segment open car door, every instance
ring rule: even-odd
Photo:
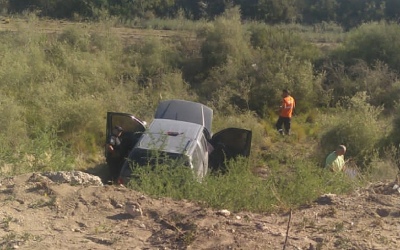
[[[210,167],[215,170],[222,169],[224,166],[225,161],[236,158],[237,156],[241,156],[248,157],[250,154],[252,136],[252,132],[249,130],[237,128],[229,128],[222,130],[212,136],[210,142],[214,149],[210,155]]]
[[[112,131],[115,126],[120,126],[123,128],[123,132],[121,136],[121,156],[126,157],[133,148],[145,130],[145,123],[137,118],[130,114],[125,113],[107,112],[106,135],[106,144],[108,139],[111,135]],[[108,153],[105,147],[105,156],[107,159]]]

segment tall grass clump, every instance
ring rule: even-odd
[[[0,148],[1,164],[0,173],[3,175],[13,175],[33,172],[69,170],[75,169],[75,159],[72,153],[70,146],[64,142],[59,138],[54,130],[39,131],[34,129],[34,131],[31,131],[31,135],[29,139],[23,142],[16,148],[10,147],[10,144],[5,144]],[[1,140],[5,135],[1,135]]]
[[[303,160],[295,160],[293,165],[288,165],[273,169],[269,178],[268,183],[278,202],[277,205],[282,208],[297,207],[311,202],[324,193],[333,193],[338,194],[345,193],[350,191],[359,184],[357,180],[351,179],[346,175],[342,173],[333,173],[322,168],[317,167],[315,162]]]
[[[128,184],[128,187],[144,192],[155,197],[170,197],[176,199],[185,199],[196,200],[201,187],[201,183],[197,181],[193,172],[189,167],[182,164],[181,161],[177,160],[168,159],[160,155],[155,154],[151,157],[154,157],[152,161],[156,161],[150,164],[138,166],[133,162],[130,163],[132,170],[131,178],[132,178]],[[162,162],[158,162],[161,156],[162,158]]]
[[[343,193],[352,189],[355,184],[353,180],[349,180],[346,176],[333,175],[323,169],[312,167],[309,162],[298,162],[291,166],[283,166],[279,169],[271,170],[269,176],[262,178],[252,173],[249,159],[239,158],[234,161],[227,162],[227,170],[225,174],[209,174],[200,182],[195,179],[192,171],[186,166],[180,166],[175,164],[137,167],[133,170],[133,178],[129,185],[133,188],[156,197],[167,196],[176,199],[186,199],[199,202],[205,205],[221,209],[228,209],[232,211],[243,211],[262,212],[283,211],[289,208],[295,208],[313,201],[321,194],[330,192]]]
[[[8,147],[12,151],[16,150],[19,144],[20,145],[29,139],[29,127],[25,119],[20,119],[25,116],[26,110],[24,106],[19,103],[14,97],[5,95],[0,92],[0,98],[1,102],[0,109],[1,116],[0,117],[0,129],[2,137],[2,145]]]
[[[400,157],[399,144],[385,144],[388,142],[390,143],[390,140],[383,144],[380,150],[379,158],[374,159],[371,163],[371,167],[369,172],[367,176],[368,180],[373,181],[389,181],[387,180],[393,181],[397,176],[400,172]]]

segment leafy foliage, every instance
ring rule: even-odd
[[[321,193],[330,192],[342,193],[350,190],[355,186],[355,182],[342,175],[334,176],[325,171],[315,168],[311,168],[307,165],[311,162],[298,162],[299,165],[293,166],[282,166],[271,171],[270,175],[267,179],[263,179],[256,176],[251,172],[251,168],[248,161],[244,159],[239,159],[236,161],[232,161],[228,163],[227,173],[223,175],[208,175],[201,183],[195,180],[192,173],[186,167],[173,164],[167,165],[148,166],[134,169],[133,176],[136,176],[130,183],[131,187],[157,197],[167,196],[177,199],[185,199],[198,201],[208,206],[236,211],[246,210],[256,212],[269,211],[273,211],[278,208],[283,210],[293,207],[293,208],[312,201],[316,199]]]
[[[399,48],[400,44],[399,40],[400,28],[397,23],[377,22],[372,23],[366,23],[357,28],[350,31],[343,45],[343,49],[338,51],[339,57],[344,61],[354,65],[354,61],[358,60],[362,60],[368,63],[369,66],[374,65],[376,61],[380,61],[388,65],[392,69],[400,73],[400,63]]]
[[[246,20],[256,20],[272,24],[300,22],[304,24],[314,24],[322,22],[335,22],[348,29],[355,27],[365,22],[385,20],[397,21],[400,13],[400,4],[395,0],[279,0],[234,0],[230,1],[220,0],[138,0],[134,1],[96,0],[36,0],[32,1],[16,0],[1,0],[0,6],[12,13],[21,13],[25,11],[37,11],[40,15],[55,18],[63,18],[100,20],[106,14],[116,16],[123,20],[143,18],[148,19],[156,17],[167,18],[182,16],[190,19],[197,20],[204,18],[213,19],[231,8],[236,6],[240,8],[242,17]]]
[[[396,145],[395,146],[395,148],[399,148],[400,146],[400,107],[398,103],[397,102],[395,115],[392,122],[392,129],[388,138],[388,144]],[[400,167],[400,163],[399,161],[399,165]]]
[[[367,103],[367,97],[365,93],[359,93],[353,97],[344,99],[342,108],[337,109],[338,115],[334,115],[332,119],[338,119],[334,122],[330,121],[324,126],[327,128],[320,138],[320,148],[325,156],[340,144],[344,144],[349,149],[346,153],[346,157],[351,158],[356,162],[358,166],[367,171],[367,169],[372,160],[376,157],[379,140],[385,136],[385,131],[383,130],[379,121],[379,116],[382,110],[380,107],[374,107]]]

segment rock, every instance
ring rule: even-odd
[[[215,214],[220,215],[227,217],[228,217],[232,214],[231,213],[229,210],[224,209],[217,211],[217,213]]]
[[[331,205],[335,203],[335,198],[337,198],[337,195],[335,194],[325,194],[323,195],[322,195],[318,198],[317,198],[315,202],[319,204],[320,205]]]
[[[376,210],[376,213],[381,217],[386,217],[390,215],[390,211],[389,209],[379,208]]]
[[[143,213],[141,208],[139,204],[135,202],[127,202],[125,205],[125,211],[133,217],[143,216]]]
[[[60,171],[56,172],[46,172],[39,174],[48,178],[52,181],[58,183],[70,183],[71,185],[98,186],[103,186],[103,184],[100,178],[100,177],[79,171]]]
[[[266,225],[265,224],[260,222],[261,223],[256,223],[256,228],[262,231],[264,231],[268,229]]]

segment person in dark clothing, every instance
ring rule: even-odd
[[[119,126],[115,126],[112,131],[112,133],[108,139],[107,140],[106,148],[107,152],[106,157],[107,164],[109,169],[110,181],[115,182],[117,179],[119,175],[125,157],[122,153],[122,146],[121,148],[122,143],[121,136],[123,132],[123,128]]]

